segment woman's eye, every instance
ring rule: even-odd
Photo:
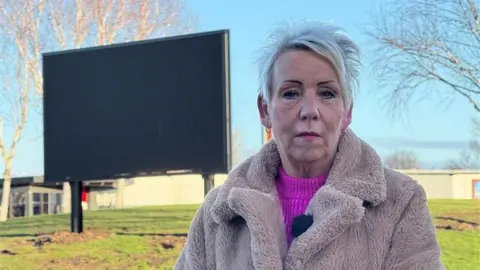
[[[294,90],[287,90],[289,91],[285,91],[282,95],[283,98],[290,99],[296,98],[300,95],[298,91]]]
[[[326,99],[330,99],[335,98],[336,94],[332,91],[322,91],[320,94],[321,97]]]

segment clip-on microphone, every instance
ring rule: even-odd
[[[311,215],[307,215],[303,214],[298,216],[297,216],[293,219],[292,226],[292,234],[293,238],[295,238],[299,236],[305,232],[313,223],[313,216]]]

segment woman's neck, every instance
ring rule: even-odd
[[[313,162],[298,162],[287,159],[282,159],[282,164],[283,168],[288,175],[292,177],[301,178],[311,178],[320,176],[327,175],[330,169],[334,159],[328,161],[320,160]]]

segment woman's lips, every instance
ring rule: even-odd
[[[312,141],[310,140],[314,140],[320,137],[317,133],[313,132],[302,132],[298,134],[297,137],[299,137],[305,140]]]

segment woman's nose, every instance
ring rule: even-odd
[[[314,98],[310,98],[312,97],[305,96],[302,102],[301,106],[300,115],[300,119],[305,121],[308,120],[317,120],[319,117],[319,109],[317,105],[317,100]]]

